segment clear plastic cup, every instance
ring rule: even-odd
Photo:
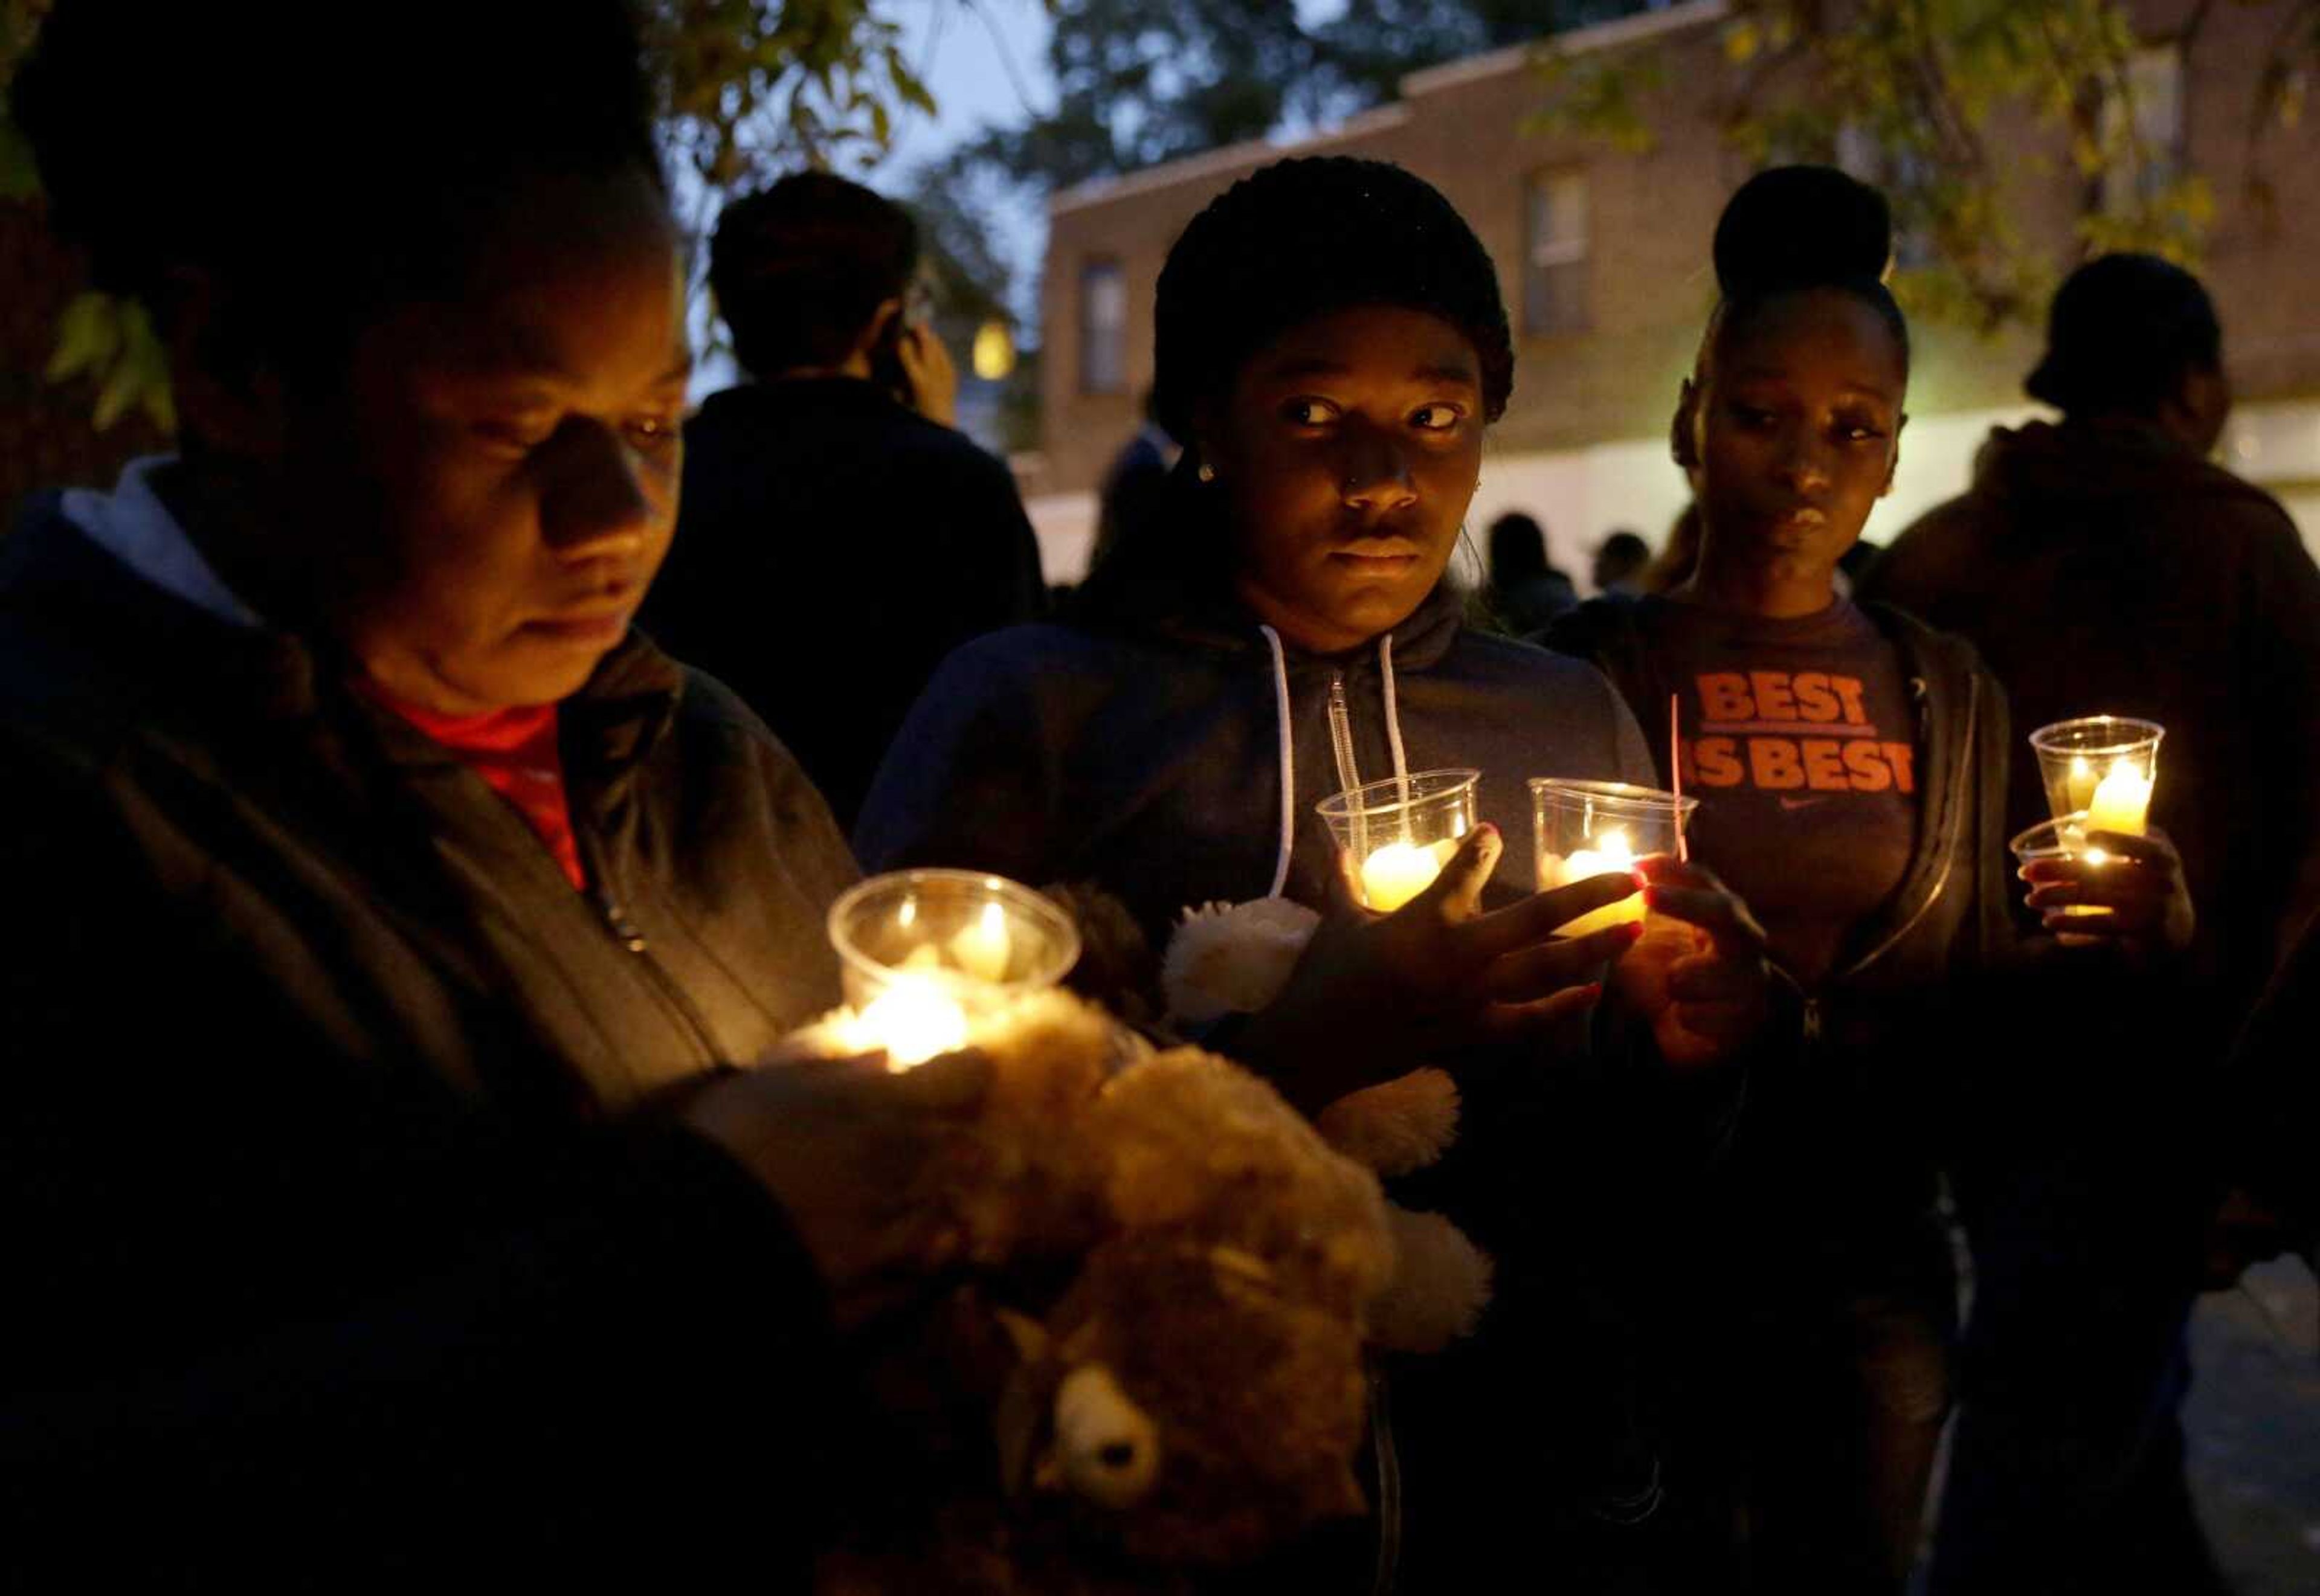
[[[2087,812],[2080,812],[2035,825],[2012,839],[2008,847],[2023,866],[2040,860],[2080,860],[2097,868],[2108,861],[2108,856],[2101,848],[2087,842]],[[2069,918],[2094,918],[2111,914],[2109,908],[2093,905],[2067,905],[2061,911]]]
[[[846,1037],[863,1050],[884,1049],[893,1067],[903,1068],[965,1045],[974,1026],[1027,995],[1056,986],[1077,961],[1082,947],[1075,924],[1054,902],[1001,876],[951,869],[918,869],[880,875],[858,884],[837,899],[827,918],[829,939],[840,959],[842,992],[852,1011]]]
[[[2082,817],[2082,829],[2143,835],[2155,780],[2157,756],[2165,728],[2152,721],[2099,714],[2053,724],[2034,731],[2028,739],[2036,754],[2052,814],[2058,822]]]
[[[1538,889],[1545,891],[1605,874],[1632,872],[1636,860],[1653,854],[1677,854],[1680,838],[1699,800],[1626,784],[1560,778],[1532,778],[1528,784],[1533,796],[1535,861]],[[1592,911],[1561,928],[1561,935],[1578,936],[1646,917],[1644,901],[1640,893]]]
[[[1430,886],[1469,831],[1478,823],[1477,794],[1479,770],[1443,768],[1381,781],[1332,795],[1316,805],[1346,860],[1347,876],[1359,901],[1376,912],[1392,912]]]

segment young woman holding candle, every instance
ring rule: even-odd
[[[1485,429],[1505,408],[1514,361],[1495,268],[1468,226],[1437,192],[1398,167],[1330,158],[1278,162],[1238,182],[1186,227],[1158,280],[1154,358],[1155,413],[1187,449],[1170,483],[1167,512],[1107,559],[1072,621],[1001,632],[954,655],[907,723],[862,813],[856,848],[875,867],[931,863],[991,869],[1029,881],[1092,880],[1123,899],[1157,944],[1188,905],[1280,895],[1332,910],[1279,1001],[1219,1045],[1261,1067],[1304,1107],[1454,1054],[1476,1066],[1544,1047],[1549,1068],[1467,1074],[1461,1141],[1442,1167],[1445,1205],[1500,1257],[1499,1299],[1471,1356],[1495,1383],[1397,1403],[1409,1421],[1445,1431],[1409,1472],[1418,1588],[1456,1588],[1455,1552],[1482,1568],[1530,1534],[1550,1475],[1608,1518],[1649,1511],[1654,1470],[1609,1401],[1615,1356],[1582,1330],[1569,1282],[1593,1238],[1554,1235],[1563,1277],[1548,1282],[1546,1229],[1585,1206],[1625,1219],[1695,1174],[1737,1095],[1734,1060],[1767,1029],[1768,991],[1754,922],[1706,871],[1649,859],[1652,904],[1679,934],[1620,961],[1591,1065],[1579,1030],[1605,964],[1635,942],[1633,924],[1556,942],[1554,929],[1635,890],[1620,874],[1534,895],[1525,777],[1546,775],[1650,783],[1653,767],[1634,721],[1595,670],[1469,628],[1445,571],[1476,484]],[[1352,783],[1446,767],[1481,768],[1480,827],[1416,899],[1382,917],[1352,908],[1317,803]],[[1452,1496],[1446,1454],[1479,1460],[1467,1478],[1476,1510],[1456,1530],[1427,1519],[1427,1493]]]
[[[1989,976],[2012,959],[2004,819],[2009,741],[2004,697],[1969,646],[1890,611],[1858,608],[1840,596],[1835,576],[1897,467],[1910,355],[1905,320],[1881,280],[1891,240],[1882,196],[1835,169],[1793,168],[1760,174],[1734,196],[1715,235],[1720,302],[1672,422],[1673,454],[1693,483],[1701,529],[1697,569],[1670,594],[1631,604],[1590,604],[1550,630],[1548,641],[1604,667],[1641,717],[1679,714],[1682,788],[1702,801],[1690,834],[1693,855],[1730,879],[1763,919],[1772,959],[1806,995],[1807,1047],[1796,1066],[1759,1074],[1733,1203],[1708,1230],[1684,1289],[1731,1306],[1731,1316],[1685,1325],[1690,1378],[1670,1403],[1681,1499],[1698,1522],[1693,1577],[1708,1582],[1746,1568],[1759,1589],[1899,1591],[1910,1565],[1948,1388],[1954,1288],[1944,1231],[1933,1214],[1940,1129],[1953,1120],[1962,1056],[2002,1047],[2014,1023],[1979,1003]],[[2165,941],[2189,908],[2166,842],[2105,836],[2117,859],[2099,871],[2067,860],[2037,866],[2028,905],[2053,920],[2072,903],[2108,907],[2108,917],[2071,922],[2140,948]]]
[[[0,880],[13,915],[0,979],[10,1082],[0,1120],[0,1233],[10,1291],[0,1328],[0,1587],[291,1587],[443,1581],[681,1588],[803,1578],[828,1455],[832,1316],[868,1278],[927,1256],[922,1217],[891,1211],[928,1139],[974,1107],[972,1061],[895,1080],[842,1067],[749,1071],[788,1029],[838,999],[823,913],[856,874],[843,839],[793,760],[725,691],[665,658],[628,626],[673,526],[686,380],[685,277],[657,159],[641,40],[618,0],[417,0],[367,17],[351,70],[281,63],[315,16],[295,0],[58,0],[9,93],[59,228],[86,245],[97,283],[152,310],[183,425],[177,452],[132,465],[114,492],[34,495],[0,552]]]

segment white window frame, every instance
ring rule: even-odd
[[[1082,261],[1078,279],[1078,371],[1080,392],[1091,395],[1117,394],[1127,391],[1127,288],[1124,267],[1116,258],[1098,257]]]
[[[2181,172],[2187,150],[2187,87],[2183,50],[2178,40],[2142,45],[2127,60],[2126,76],[2134,137],[2129,141],[2129,102],[2114,92],[2107,94],[2102,108],[2102,131],[2106,146],[2131,153],[2138,144],[2148,159],[2133,172],[2107,169],[2100,181],[2100,204],[2107,213],[2123,212],[2138,199],[2146,198]]]
[[[1523,308],[1525,334],[1531,337],[1556,336],[1587,331],[1592,324],[1592,286],[1590,262],[1592,201],[1590,174],[1583,165],[1536,168],[1525,175],[1523,196],[1524,240]],[[1576,283],[1576,293],[1554,292],[1550,285]]]

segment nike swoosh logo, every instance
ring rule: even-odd
[[[1832,795],[1825,794],[1805,797],[1783,794],[1780,799],[1781,807],[1785,811],[1799,811],[1827,802]]]

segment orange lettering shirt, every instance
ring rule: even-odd
[[[1693,855],[1745,897],[1767,929],[1775,959],[1808,988],[1830,974],[1844,952],[1850,933],[1898,891],[1912,857],[1918,822],[1915,714],[1897,650],[1862,611],[1842,599],[1817,615],[1780,621],[1733,615],[1685,603],[1653,599],[1639,617],[1655,653],[1658,673],[1678,692],[1684,792],[1701,800],[1690,830]],[[1663,703],[1640,711],[1645,728],[1667,724]]]

